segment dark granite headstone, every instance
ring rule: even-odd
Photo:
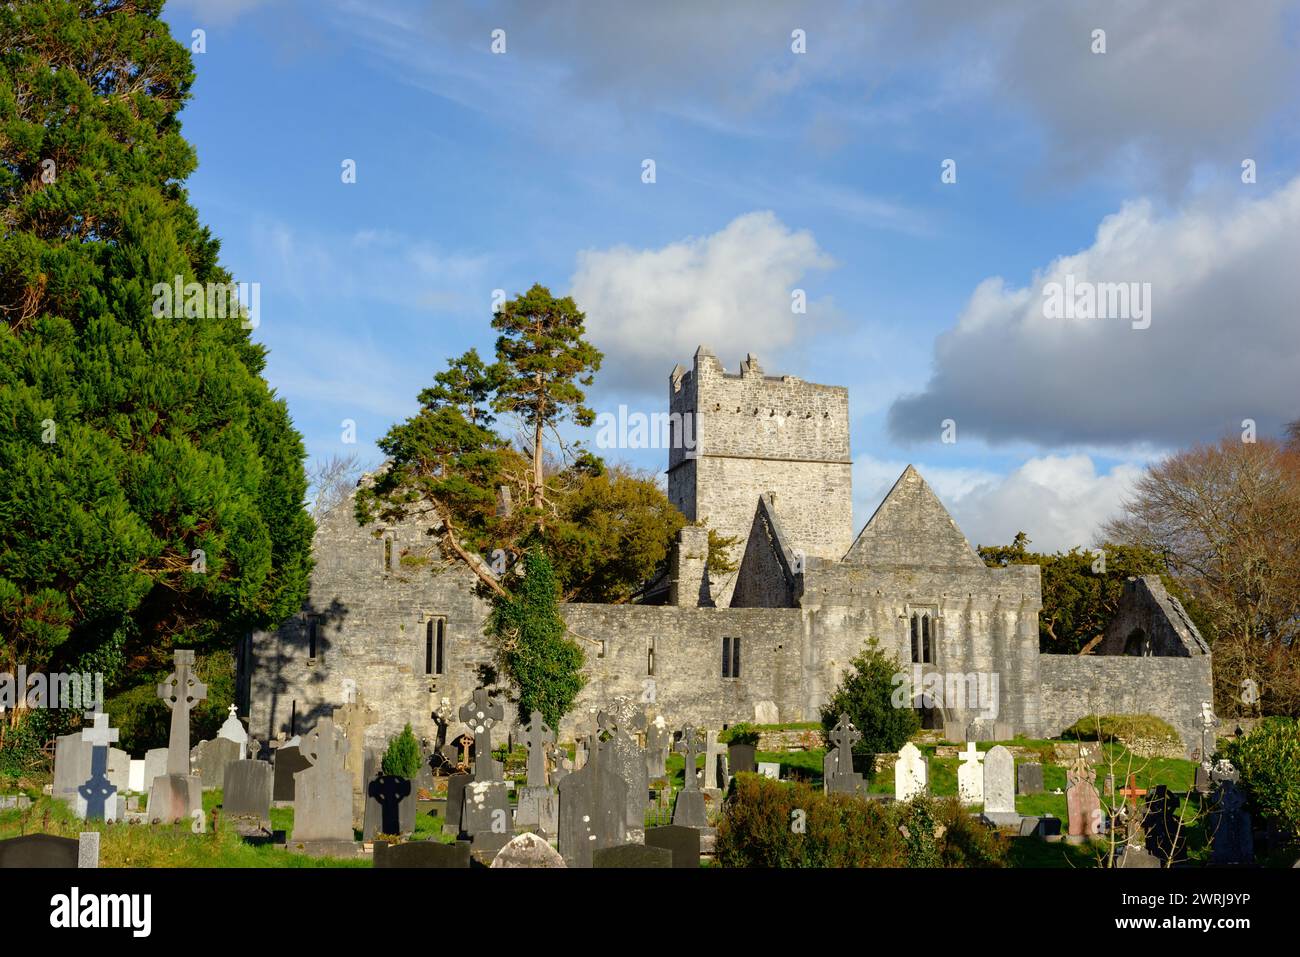
[[[754,773],[756,769],[756,749],[753,745],[741,743],[729,743],[728,750],[729,771],[733,775],[745,772]]]
[[[470,868],[471,846],[469,841],[458,841],[452,845],[431,841],[418,841],[394,845],[379,842],[374,847],[373,868]]]
[[[866,790],[864,778],[853,770],[852,749],[855,743],[861,740],[862,734],[852,724],[847,714],[841,714],[838,722],[830,734],[830,740],[833,746],[826,753],[823,763],[823,790],[828,793],[858,794]]]
[[[648,845],[632,844],[622,844],[618,846],[594,849],[592,856],[592,868],[670,868],[674,866],[673,854],[670,849]]]
[[[1026,763],[1018,766],[1017,771],[1017,794],[1022,795],[1041,794],[1044,789],[1042,764],[1036,763]]]
[[[645,845],[652,847],[668,849],[672,854],[672,868],[696,868],[700,867],[701,833],[699,828],[674,825],[669,825],[645,829]]]
[[[674,750],[683,754],[685,773],[683,790],[678,794],[672,817],[672,823],[684,827],[699,828],[706,827],[708,823],[703,794],[698,786],[698,778],[694,771],[701,744],[698,731],[689,726],[684,729]]]
[[[256,760],[233,761],[226,765],[223,783],[222,813],[227,816],[252,818],[262,822],[269,822],[272,796],[273,770],[269,763]]]
[[[1251,814],[1246,808],[1246,797],[1234,782],[1225,780],[1218,784],[1210,814],[1207,831],[1211,841],[1211,863],[1218,865],[1242,865],[1254,863],[1254,846]]]
[[[274,778],[273,801],[293,801],[295,797],[295,775],[311,766],[310,762],[301,755],[299,745],[285,745],[274,752]]]
[[[464,791],[467,784],[473,779],[471,774],[460,772],[450,775],[448,781],[444,829],[444,833],[451,835],[459,834]]]
[[[597,749],[582,769],[566,776],[559,784],[560,805],[559,811],[558,849],[570,867],[591,867],[593,860],[592,853],[598,849],[623,845],[626,832],[627,784],[622,778],[605,770],[602,765],[603,754]]]
[[[508,797],[509,785],[503,781],[472,781],[465,787],[462,804],[460,838],[472,840],[472,850],[477,853],[494,855],[514,836],[513,819]]]
[[[1182,800],[1165,785],[1161,784],[1155,787],[1147,797],[1143,810],[1141,829],[1145,836],[1145,847],[1148,852],[1156,856],[1163,866],[1170,862],[1176,864],[1186,860],[1185,848],[1187,836],[1187,826],[1181,826],[1178,810]]]
[[[32,834],[0,841],[0,869],[17,868],[74,868],[78,866],[79,844],[77,840],[45,834]]]
[[[1059,838],[1061,835],[1061,819],[1054,817],[1044,817],[1039,819],[1036,834],[1040,838],[1046,840],[1050,838]]]

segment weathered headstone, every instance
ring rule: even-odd
[[[166,774],[158,777],[151,784],[147,813],[148,820],[169,823],[190,820],[191,816],[202,809],[201,784],[199,777],[191,773],[190,756],[190,714],[192,709],[206,698],[207,688],[193,671],[195,655],[193,650],[175,650],[174,655],[174,671],[157,687],[157,694],[172,712]]]
[[[492,756],[491,733],[493,727],[504,718],[504,710],[499,702],[491,697],[487,689],[479,687],[473,692],[471,700],[460,708],[459,717],[469,728],[474,737],[474,778],[476,782],[501,781],[500,767]]]
[[[600,848],[593,850],[592,868],[670,868],[674,866],[672,853],[670,849],[640,844],[624,844],[620,846]]]
[[[1068,818],[1066,839],[1068,843],[1080,844],[1101,834],[1103,830],[1103,820],[1100,802],[1094,783],[1094,769],[1082,753],[1067,771],[1067,806]]]
[[[128,783],[126,790],[135,793],[144,793],[147,787],[145,775],[146,763],[145,759],[131,759],[129,768]]]
[[[524,730],[525,736],[524,740],[528,750],[527,765],[527,787],[532,788],[543,788],[549,783],[546,758],[547,747],[555,742],[555,733],[545,722],[541,712],[535,709],[531,712],[530,723]]]
[[[699,732],[688,725],[683,731],[675,750],[683,754],[685,769],[684,789],[678,793],[672,819],[674,825],[696,828],[705,828],[708,824],[704,796],[698,786],[698,778],[695,770],[700,746]]]
[[[380,841],[374,847],[373,868],[416,868],[465,869],[471,867],[471,847],[469,842],[462,840],[449,845],[434,841],[415,841],[392,845]]]
[[[776,703],[770,700],[755,701],[755,724],[762,725],[772,725],[779,724],[780,720],[779,715],[779,709]]]
[[[79,841],[47,834],[32,834],[0,841],[0,869],[19,868],[74,868],[78,866],[79,854]]]
[[[230,704],[228,716],[217,733],[217,737],[233,741],[239,746],[238,760],[246,757],[249,738],[248,732],[239,720],[236,705]]]
[[[249,819],[261,825],[269,826],[273,784],[273,769],[268,762],[247,759],[226,764],[223,781],[222,812],[224,816]]]
[[[504,781],[481,781],[475,780],[467,784],[464,792],[461,816],[460,837],[472,841],[472,851],[478,856],[495,855],[513,836],[513,821],[508,796],[509,785]]]
[[[142,791],[146,794],[156,778],[166,774],[167,760],[167,748],[157,748],[146,751],[144,762],[144,779]]]
[[[648,800],[649,782],[644,755],[636,737],[646,724],[643,708],[631,698],[617,697],[609,709],[598,713],[598,724],[609,737],[601,746],[601,760],[607,770],[623,779],[627,785],[626,828],[639,834],[644,828]]]
[[[1225,780],[1217,785],[1209,819],[1207,831],[1211,844],[1211,863],[1218,865],[1248,865],[1254,863],[1254,847],[1251,815],[1246,807],[1246,797],[1233,781]]]
[[[699,828],[677,825],[676,824],[645,829],[645,845],[668,849],[672,854],[672,867],[677,868],[700,868],[701,832]]]
[[[780,780],[780,772],[781,764],[778,762],[758,762],[758,773],[762,776],[774,780]]]
[[[274,773],[273,800],[277,802],[292,802],[295,797],[295,780],[298,773],[311,767],[311,763],[302,755],[300,748],[302,738],[296,737],[274,751],[273,763]]]
[[[750,743],[732,742],[728,745],[727,752],[729,770],[730,774],[735,775],[741,773],[754,773],[756,769],[756,747]]]
[[[535,831],[549,838],[558,835],[559,807],[559,799],[557,787],[523,787],[518,789],[514,825],[517,830],[528,830]]]
[[[726,763],[726,749],[718,742],[719,732],[715,731],[706,731],[706,740],[704,774],[704,788],[708,790],[725,789],[728,785]]]
[[[88,777],[92,747],[83,738],[81,732],[74,732],[69,734],[60,736],[56,739],[54,771],[53,796],[58,797],[70,802],[75,802],[77,791]]]
[[[603,766],[601,748],[597,745],[590,754],[587,764],[581,769],[566,776],[559,786],[560,806],[558,848],[569,867],[591,867],[595,850],[624,844],[626,835],[627,784],[623,779]]]
[[[544,839],[532,833],[524,833],[513,838],[505,844],[492,860],[490,868],[563,868],[567,866],[562,856]]]
[[[1142,814],[1142,828],[1145,834],[1145,848],[1162,862],[1163,866],[1181,863],[1186,860],[1187,827],[1183,824],[1179,810],[1182,800],[1163,784],[1157,784],[1147,798]]]
[[[646,747],[645,751],[647,774],[648,779],[652,782],[666,777],[666,761],[668,752],[672,745],[672,735],[663,716],[659,715],[648,726],[646,732]]]
[[[443,828],[444,835],[451,836],[459,834],[463,803],[464,790],[468,783],[473,779],[471,774],[460,772],[449,775],[447,788],[446,813]]]
[[[292,841],[296,843],[353,843],[354,836],[351,820],[351,779],[345,768],[346,742],[334,727],[332,717],[321,717],[313,730],[302,738],[300,752],[312,765],[295,775],[294,819]]]
[[[911,742],[907,742],[900,750],[895,765],[895,801],[903,802],[925,793],[928,783],[928,767],[923,753]]]
[[[836,793],[857,794],[865,791],[865,783],[862,775],[854,772],[851,748],[862,739],[862,734],[851,722],[847,714],[841,714],[839,720],[831,732],[829,739],[832,745],[825,755],[823,763],[823,788],[826,793]]]
[[[228,738],[217,737],[213,739],[200,742],[193,751],[191,758],[191,764],[204,789],[214,789],[222,786],[227,765],[235,762],[241,759],[242,745]]]
[[[1018,823],[1019,817],[1015,809],[1015,781],[1014,758],[1011,752],[1003,746],[997,744],[986,753],[984,764],[984,803],[983,816],[994,823],[1001,825]]]
[[[966,750],[959,755],[962,761],[958,769],[958,799],[964,804],[975,804],[982,803],[984,799],[984,770],[983,765],[984,755],[979,752],[974,742],[967,742]]]
[[[344,733],[347,743],[347,768],[352,784],[352,812],[354,829],[363,827],[369,786],[373,778],[365,771],[365,730],[378,723],[379,715],[375,709],[367,705],[361,692],[353,692],[352,699],[342,707],[333,709],[334,724]]]
[[[77,868],[82,869],[95,869],[99,867],[101,840],[101,833],[97,831],[80,832],[78,840]]]
[[[1042,765],[1038,763],[1025,763],[1017,766],[1017,794],[1022,795],[1030,795],[1042,793],[1044,789]]]

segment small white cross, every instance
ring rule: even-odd
[[[966,750],[957,756],[966,762],[974,762],[978,764],[985,756],[977,750],[975,742],[967,742]]]
[[[119,729],[108,728],[108,715],[104,713],[89,713],[85,716],[93,719],[93,728],[83,728],[81,735],[82,739],[94,746],[106,746],[119,740]]]

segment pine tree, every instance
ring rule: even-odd
[[[227,648],[247,629],[275,625],[302,605],[310,563],[311,520],[304,511],[303,445],[285,406],[262,378],[265,350],[250,339],[249,314],[225,300],[233,278],[218,264],[219,243],[199,221],[182,185],[197,163],[177,120],[194,80],[190,55],[159,18],[162,0],[48,0],[0,5],[0,502],[0,669],[21,660],[30,670],[96,658],[147,669],[162,662],[171,646]],[[187,293],[168,309],[160,290],[178,285]]]
[[[518,413],[530,431],[532,464],[531,503],[539,529],[544,523],[545,494],[544,457],[544,432],[567,419],[588,427],[594,420],[594,412],[584,404],[586,398],[581,386],[589,386],[602,361],[602,354],[583,338],[585,317],[571,297],[554,298],[547,288],[535,283],[529,290],[503,306],[491,323],[501,334],[495,343],[501,378],[497,384],[495,405],[498,411]]]

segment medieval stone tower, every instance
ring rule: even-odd
[[[842,559],[853,541],[851,475],[847,388],[805,382],[793,376],[766,376],[752,353],[741,364],[739,373],[727,373],[708,347],[697,348],[692,371],[676,366],[670,376],[670,411],[673,430],[667,481],[669,498],[690,521],[705,519],[711,528],[740,540],[731,557],[738,561],[744,554],[759,497],[771,492],[791,546],[808,558]],[[711,584],[711,598],[719,607],[729,604],[735,578],[728,576]]]

